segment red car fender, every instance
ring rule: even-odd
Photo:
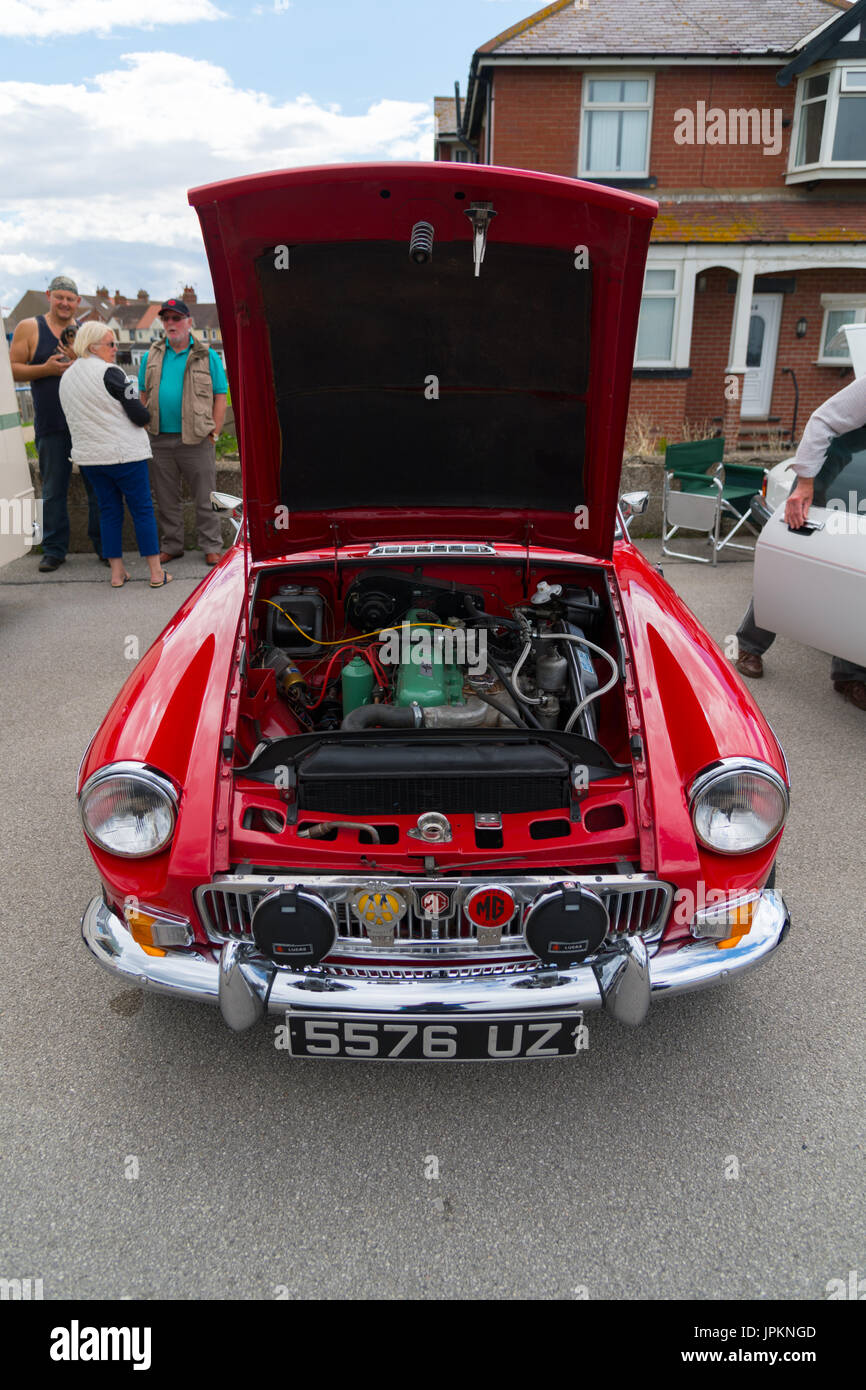
[[[177,827],[168,849],[152,857],[130,860],[106,853],[87,841],[105,883],[118,899],[129,895],[179,911],[189,909],[191,889],[209,880],[214,868],[214,833],[219,758],[226,719],[227,688],[237,667],[239,626],[245,599],[243,550],[236,546],[186,600],[139,662],[115,699],[86,754],[79,776],[79,789],[91,774],[109,763],[127,760],[147,763],[174,779],[181,793]]]
[[[685,891],[697,891],[697,883],[731,892],[760,885],[766,880],[778,846],[778,835],[765,849],[734,857],[707,852],[696,843],[686,797],[693,778],[709,764],[721,758],[745,756],[766,762],[788,781],[784,757],[775,735],[734,669],[685,604],[634,546],[620,543],[615,552],[615,567],[634,663],[637,699],[640,705],[651,796],[657,873]]]

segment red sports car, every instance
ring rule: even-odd
[[[787,764],[776,738],[729,664],[683,603],[629,541],[616,498],[645,260],[655,203],[577,180],[482,166],[420,163],[305,169],[244,178],[193,190],[218,298],[244,473],[244,531],[138,664],[88,748],[79,775],[80,812],[103,887],[83,914],[83,939],[102,966],[130,983],[218,1006],[234,1030],[272,1015],[276,1044],[296,1055],[414,1060],[570,1056],[586,1045],[588,1011],[603,1008],[626,1025],[642,1022],[653,996],[709,986],[760,963],[784,940],[789,918],[772,870],[788,806]]]

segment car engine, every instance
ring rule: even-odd
[[[501,613],[486,612],[483,591],[387,569],[356,576],[344,596],[344,633],[325,642],[327,599],[315,586],[283,585],[267,600],[263,639],[255,653],[254,666],[273,670],[278,691],[301,732],[494,728],[577,732],[594,741],[598,738],[594,703],[619,680],[619,663],[596,641],[601,613],[599,595],[593,590],[539,580],[528,602],[511,605]]]

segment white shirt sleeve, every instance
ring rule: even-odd
[[[833,437],[861,427],[866,423],[866,376],[861,376],[831,397],[815,410],[808,421],[791,467],[801,477],[813,477],[818,474],[824,463],[828,447]]]

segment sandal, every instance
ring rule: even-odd
[[[118,589],[124,586],[130,579],[130,575],[126,573],[120,583],[115,583],[112,579],[110,587]]]
[[[167,583],[172,582],[173,576],[164,571],[163,570],[162,578],[159,582],[150,581],[150,587],[154,589],[164,587]]]

